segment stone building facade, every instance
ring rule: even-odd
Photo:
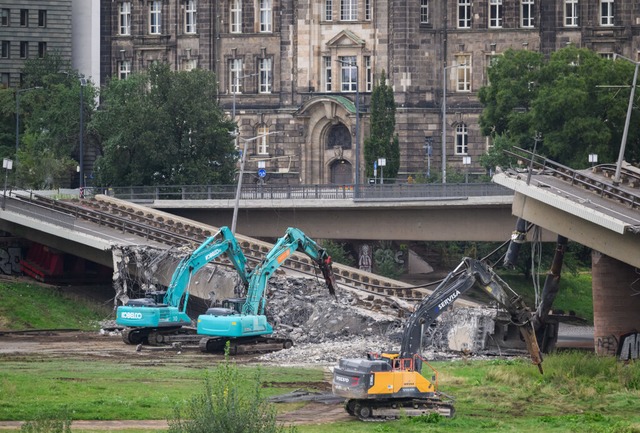
[[[444,159],[449,170],[481,171],[478,160],[490,142],[480,134],[478,120],[481,109],[476,92],[487,83],[486,71],[493,58],[509,48],[535,50],[547,55],[569,44],[589,48],[610,57],[616,52],[636,61],[640,47],[640,3],[634,0],[368,0],[102,0],[102,79],[121,78],[145,68],[151,61],[169,62],[174,69],[206,68],[215,71],[219,79],[219,101],[238,122],[241,142],[248,139],[247,180],[259,181],[258,167],[264,165],[267,182],[317,184],[328,183],[349,184],[355,182],[355,166],[360,163],[360,182],[365,182],[362,147],[369,130],[370,91],[382,71],[386,72],[398,106],[396,120],[401,149],[400,179],[416,174],[441,173]],[[268,133],[263,139],[251,139]]]

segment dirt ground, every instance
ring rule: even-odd
[[[69,331],[65,332],[42,331],[26,333],[0,333],[0,358],[5,360],[20,359],[31,356],[40,358],[97,359],[106,359],[116,362],[158,362],[170,364],[181,364],[210,366],[212,361],[222,360],[222,355],[202,353],[195,347],[170,348],[145,346],[140,350],[135,346],[124,345],[119,335],[106,333]],[[321,424],[351,419],[344,410],[341,403],[328,403],[311,401],[295,411],[278,415],[278,420],[286,424]],[[168,428],[165,420],[140,421],[136,420],[122,420],[120,421],[73,421],[72,428],[98,430],[147,429],[151,430]],[[305,383],[287,384],[299,388],[313,388],[316,392],[330,393],[330,384],[327,377],[326,382],[309,384]],[[237,355],[236,361],[249,364],[257,363],[257,355]],[[20,429],[21,422],[0,422],[0,429]]]

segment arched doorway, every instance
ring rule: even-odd
[[[346,185],[353,183],[352,166],[347,160],[343,159],[335,160],[331,165],[330,169],[331,175],[331,184]]]
[[[335,160],[330,167],[330,175],[331,183],[336,184],[350,184],[353,182],[352,173],[352,165],[343,156],[344,150],[351,149],[352,143],[350,131],[342,122],[331,126],[326,136],[325,146],[327,150],[333,150]]]

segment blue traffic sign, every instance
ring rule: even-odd
[[[257,173],[260,178],[264,178],[266,175],[266,170],[264,169],[259,169]]]

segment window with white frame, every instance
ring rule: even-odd
[[[429,22],[429,0],[420,0],[420,23],[423,24],[428,24]]]
[[[149,33],[155,35],[161,34],[161,29],[162,7],[162,1],[152,1],[149,6]]]
[[[458,28],[471,28],[471,0],[458,0],[458,13],[457,11],[458,19]]]
[[[365,77],[365,91],[370,92],[372,91],[373,85],[373,77],[371,60],[371,56],[364,56],[363,61],[364,59]]]
[[[456,90],[459,92],[471,92],[471,55],[457,55],[456,58],[457,63],[456,72]]]
[[[502,28],[503,10],[503,0],[490,0],[489,7],[489,28]]]
[[[187,59],[183,60],[183,70],[186,71],[191,71],[195,69],[197,69],[197,59]]]
[[[343,21],[357,21],[357,4],[358,0],[341,0],[341,10],[340,19]]]
[[[573,27],[578,26],[578,0],[565,0],[565,10],[564,25],[567,27]]]
[[[340,56],[339,59],[341,67],[341,92],[355,92],[357,89],[357,77],[356,56]]]
[[[269,128],[264,125],[257,128],[257,136],[261,138],[256,139],[257,145],[256,150],[257,154],[262,155],[268,155],[269,151],[268,146],[268,138]]]
[[[495,64],[499,57],[499,54],[492,53],[487,55],[486,56],[486,66],[484,74],[484,78],[483,81],[485,85],[489,85],[490,84],[489,75],[489,69]]]
[[[607,59],[610,60],[614,60],[614,53],[610,52],[600,52],[599,54],[601,58]]]
[[[272,58],[263,58],[259,60],[258,64],[259,68],[259,75],[258,73],[259,80],[259,84],[258,88],[260,93],[266,94],[272,92]]]
[[[120,80],[124,80],[128,78],[131,73],[131,61],[129,60],[125,60],[118,63],[118,77]]]
[[[466,124],[461,123],[456,126],[455,152],[456,155],[466,155],[468,152],[468,129]]]
[[[242,59],[231,59],[229,62],[229,89],[230,93],[235,94],[241,93],[241,86],[242,88],[241,79],[243,67],[243,63]]]
[[[197,4],[195,0],[188,0],[185,5],[184,24],[185,34],[195,34],[197,31]]]
[[[260,0],[260,32],[272,32],[272,0]]]
[[[122,2],[119,6],[119,35],[131,35],[131,2]]]
[[[331,57],[327,56],[323,58],[323,86],[325,92],[332,92],[332,66]]]
[[[332,21],[333,19],[333,0],[325,0],[325,21]]]
[[[614,0],[600,0],[600,26],[614,26]]]
[[[230,13],[230,33],[242,33],[242,0],[231,0]]]
[[[365,20],[370,21],[371,19],[371,0],[365,0]]]
[[[534,28],[534,0],[521,0],[521,28]]]

